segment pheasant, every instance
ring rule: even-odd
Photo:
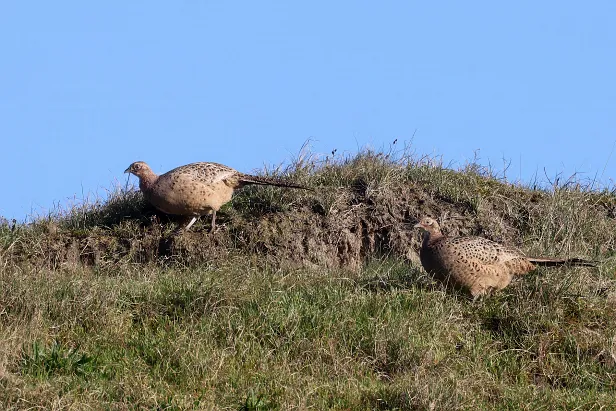
[[[161,175],[156,175],[145,162],[138,161],[131,164],[125,171],[138,177],[140,189],[148,202],[158,209],[168,214],[187,216],[193,217],[184,229],[188,231],[200,215],[212,214],[211,230],[215,230],[216,214],[220,207],[231,200],[234,190],[250,184],[269,185],[310,190],[309,188],[277,179],[248,175],[226,166],[211,162],[198,162],[178,167]]]
[[[543,257],[528,257],[518,250],[481,237],[448,237],[443,235],[437,222],[433,218],[425,217],[414,227],[424,229],[423,243],[420,252],[420,258],[422,265],[427,272],[432,274],[438,279],[469,290],[474,299],[489,293],[494,290],[500,290],[509,285],[515,275],[525,274],[533,270],[538,266],[553,266],[570,265],[594,267],[594,262],[577,258],[564,259]]]

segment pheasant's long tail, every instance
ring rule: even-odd
[[[281,187],[301,189],[313,191],[311,188],[297,184],[285,181],[281,179],[266,177],[254,176],[252,175],[242,174],[239,180],[245,185],[249,184],[264,185],[269,185]]]
[[[553,258],[537,258],[531,257],[527,260],[536,265],[543,266],[560,266],[565,265],[580,266],[595,267],[597,266],[596,262],[579,258],[569,258],[565,259]]]

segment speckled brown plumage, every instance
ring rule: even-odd
[[[468,289],[475,298],[506,287],[515,275],[525,274],[535,269],[537,265],[555,266],[568,264],[572,265],[595,266],[592,262],[576,258],[567,259],[527,257],[517,249],[511,248],[481,237],[448,237],[443,235],[437,222],[433,218],[425,217],[415,226],[425,230],[420,255],[421,262],[426,271],[432,274],[438,279],[452,285]]]
[[[234,190],[249,184],[271,185],[285,187],[307,189],[302,186],[276,179],[248,175],[221,164],[209,162],[199,162],[178,167],[159,176],[155,174],[145,162],[139,161],[131,164],[124,172],[133,174],[139,178],[139,186],[146,199],[159,210],[169,214],[189,216],[193,217],[185,229],[189,229],[199,216],[212,213],[212,231],[215,227],[215,221],[216,213],[222,205],[230,201]]]

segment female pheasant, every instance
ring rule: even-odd
[[[133,174],[139,178],[139,186],[147,201],[160,210],[168,214],[188,216],[193,217],[184,230],[188,230],[200,215],[212,214],[211,230],[215,228],[216,213],[222,205],[231,200],[234,190],[249,184],[268,185],[293,188],[305,189],[309,188],[281,180],[245,174],[226,166],[217,163],[207,162],[198,162],[178,167],[161,175],[156,175],[144,161],[137,161],[130,165],[124,172]]]
[[[520,275],[530,272],[538,266],[558,266],[562,265],[595,266],[593,262],[577,258],[562,259],[539,257],[527,257],[520,251],[481,237],[448,237],[443,235],[437,222],[433,218],[425,217],[414,227],[424,229],[423,243],[420,252],[420,258],[423,268],[440,280],[469,290],[474,298],[487,294],[493,290],[500,290],[506,287],[515,275]]]

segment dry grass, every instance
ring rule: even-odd
[[[193,232],[176,237],[171,234],[176,222],[147,207],[137,193],[116,191],[109,200],[38,220],[29,226],[0,223],[0,404],[2,409],[309,409],[615,409],[616,405],[616,295],[615,267],[616,199],[608,190],[598,191],[571,182],[540,190],[512,184],[475,165],[456,173],[428,160],[416,160],[404,154],[365,152],[357,156],[319,160],[305,155],[277,172],[317,188],[315,193],[267,188],[243,189],[220,215],[226,227],[210,236],[204,222]],[[593,258],[601,261],[597,269],[569,268],[541,270],[521,279],[496,296],[474,303],[463,294],[451,293],[425,275],[415,262],[419,236],[411,227],[415,218],[427,214],[439,218],[450,233],[478,234],[519,246],[529,253]]]

